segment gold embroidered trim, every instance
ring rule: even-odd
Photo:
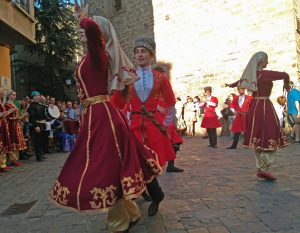
[[[130,176],[126,177],[123,177],[121,183],[122,183],[123,195],[126,196],[130,196],[130,195],[138,193],[141,190],[145,189],[144,180],[144,176],[142,170],[140,169],[141,170],[137,173],[136,173],[134,178]]]
[[[277,140],[277,141],[274,139],[269,139],[268,142],[267,146],[263,148],[257,145],[262,141],[259,138],[255,137],[254,137],[250,139],[250,141],[249,146],[244,146],[247,147],[253,148],[265,151],[273,151],[278,149],[284,147],[288,146],[289,144],[286,138],[287,137],[283,137]]]
[[[108,208],[107,207],[108,205],[111,206],[116,203],[117,199],[117,197],[115,194],[116,189],[117,191],[117,187],[111,185],[108,187],[102,188],[98,188],[94,187],[90,192],[93,196],[93,201],[90,201],[90,204],[91,208],[96,209]]]
[[[252,140],[253,132],[255,121],[255,116],[257,105],[259,101],[257,101],[254,108],[253,117],[254,115],[253,119],[252,128],[251,129],[250,140]]]
[[[83,179],[88,167],[89,163],[89,158],[90,152],[89,148],[91,132],[91,123],[92,111],[92,107],[91,107],[89,112],[88,127],[88,136],[86,148],[87,150],[87,156],[86,161],[85,168],[82,174],[78,188],[77,195],[77,204],[79,210],[80,208],[80,195],[81,187]]]
[[[62,186],[59,181],[56,180],[54,187],[52,189],[50,194],[51,198],[57,202],[62,205],[67,205],[68,200],[67,197],[70,192],[68,188],[69,187]]]

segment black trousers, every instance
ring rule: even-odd
[[[154,202],[159,202],[163,200],[164,196],[164,194],[160,186],[156,177],[151,181],[151,182],[146,185],[147,186],[147,190],[151,198]]]
[[[47,131],[43,131],[41,132],[42,134],[42,145],[43,151],[44,153],[48,153],[49,151],[49,132]]]
[[[208,128],[207,131],[209,139],[209,142],[211,146],[217,146],[217,137],[216,128]]]
[[[45,124],[37,124],[41,131],[38,133],[35,132],[35,128],[36,127],[32,126],[31,131],[32,138],[34,139],[34,145],[35,155],[38,160],[43,153],[44,153],[45,139],[45,133],[46,129]]]

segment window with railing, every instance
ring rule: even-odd
[[[13,3],[17,5],[29,14],[30,14],[30,0],[12,0]]]

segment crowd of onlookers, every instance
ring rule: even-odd
[[[62,101],[60,100],[56,101],[55,97],[40,95],[40,103],[51,107],[56,106],[60,113],[58,119],[48,119],[47,122],[47,127],[46,127],[49,140],[47,144],[45,144],[49,146],[44,149],[44,153],[49,153],[50,151],[55,152],[53,151],[60,152],[69,152],[73,147],[75,141],[81,114],[82,110],[79,101]],[[21,106],[21,113],[26,112],[28,107],[32,101],[27,95],[23,100],[19,101]],[[72,130],[76,132],[69,132],[63,122],[69,119],[78,122],[74,130]],[[27,116],[22,123],[25,135],[28,137],[30,137],[28,124],[29,120]]]
[[[274,104],[274,108],[280,123],[280,125],[285,135],[289,137],[290,141],[298,143],[300,142],[300,114],[299,110],[300,96],[300,92],[297,86],[291,81],[291,90],[286,96],[279,96]],[[184,99],[177,97],[175,107],[176,108],[177,128],[182,134],[191,137],[195,136],[196,134],[201,135],[205,138],[208,136],[205,128],[201,128],[201,123],[204,113],[204,108],[201,104],[205,99],[205,95],[201,98],[198,96],[192,97],[187,95]],[[235,93],[230,93],[224,102],[219,105],[216,112],[222,125],[222,126],[218,131],[220,136],[229,137],[231,140],[233,137],[233,132],[230,131],[235,117],[235,113],[230,107],[231,102],[236,95]]]
[[[75,143],[79,128],[80,117],[82,112],[82,109],[79,102],[75,101],[56,101],[55,97],[49,96],[40,95],[39,104],[45,106],[45,109],[50,108],[55,108],[59,113],[56,118],[47,118],[45,112],[45,117],[46,121],[45,123],[46,127],[45,136],[42,145],[42,156],[45,160],[46,158],[45,154],[53,152],[67,152],[71,151]],[[28,160],[32,155],[34,151],[34,138],[32,128],[32,124],[30,121],[30,116],[28,113],[28,109],[33,100],[27,96],[21,100],[14,100],[13,103],[18,109],[18,117],[23,133],[26,143],[26,150],[19,150],[19,160]],[[1,171],[8,171],[12,168],[11,165],[10,156],[7,156],[7,166],[5,169],[1,168]],[[18,162],[19,166],[23,163]]]

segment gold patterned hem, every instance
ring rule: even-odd
[[[257,150],[266,151],[275,151],[288,146],[289,144],[290,146],[290,143],[284,144],[276,147],[270,148],[263,148],[259,146],[255,146],[253,143],[248,146],[246,145],[242,145],[246,148],[252,148]]]
[[[98,209],[91,209],[87,210],[77,209],[78,208],[63,205],[57,202],[53,199],[52,199],[50,195],[48,196],[48,200],[56,206],[60,208],[73,211],[78,212],[85,212],[89,213],[90,211],[90,213],[95,212],[106,212],[112,207],[117,203],[114,203],[113,205],[106,208]],[[122,199],[123,198],[119,198],[118,200]]]
[[[136,193],[133,193],[129,195],[123,195],[123,198],[127,200],[129,200],[136,199],[140,197],[142,193],[146,191],[146,186],[144,186],[141,190]]]

